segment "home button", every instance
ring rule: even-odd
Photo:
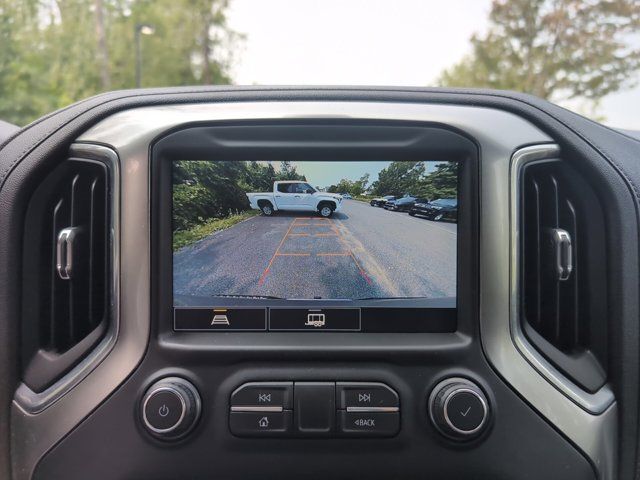
[[[272,411],[267,407],[261,407],[262,411],[236,411],[232,410],[230,414],[229,425],[231,433],[237,436],[244,437],[279,436],[290,434],[292,425],[292,411]]]

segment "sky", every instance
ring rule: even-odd
[[[298,172],[304,175],[309,183],[315,187],[325,188],[338,183],[342,179],[357,180],[367,173],[370,174],[370,182],[377,180],[379,171],[388,166],[390,162],[373,161],[355,162],[306,162],[292,162],[295,166]]]
[[[297,172],[304,175],[309,183],[315,187],[325,188],[336,184],[342,179],[347,179],[353,181],[358,180],[367,173],[369,174],[369,184],[377,180],[380,171],[388,166],[392,162],[376,161],[359,161],[355,162],[339,161],[334,162],[300,161],[290,163],[296,167]],[[442,162],[434,161],[425,161],[425,170],[429,173],[435,170],[436,165]],[[279,162],[273,162],[274,168],[279,171]]]
[[[424,86],[433,85],[440,72],[457,61],[469,52],[471,34],[485,32],[491,0],[232,0],[228,16],[229,26],[247,37],[232,70],[235,83],[243,85],[369,85]],[[640,85],[631,90],[606,96],[597,114],[604,117],[604,123],[616,127],[640,130]]]

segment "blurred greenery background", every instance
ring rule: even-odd
[[[342,29],[332,30],[333,25],[307,17],[306,22],[320,22],[321,40],[335,36],[366,44],[370,39],[361,32],[385,35],[384,31],[357,29],[357,9],[372,4],[362,0],[298,0],[295,4],[274,0],[0,0],[0,119],[22,126],[58,108],[104,91],[142,87],[231,84],[234,63],[242,61],[244,43],[253,35],[259,36],[255,22],[248,32],[237,32],[228,24],[232,2],[243,2],[244,9],[261,25],[269,25],[268,35],[285,37],[287,49],[303,46],[297,63],[291,61],[282,69],[284,76],[306,67],[314,80],[329,71],[341,79],[339,69],[322,67],[321,59],[306,51],[311,33],[292,35],[292,26],[311,29],[294,15],[304,9],[328,14]],[[555,102],[586,102],[590,116],[598,120],[598,105],[605,96],[637,86],[640,67],[640,0],[493,0],[487,6],[488,18],[477,20],[483,26],[469,38],[467,54],[459,59],[455,54],[433,83],[442,86],[500,88],[530,93]],[[274,180],[302,178],[286,161],[276,169],[253,162],[209,164],[184,162],[174,172],[177,212],[173,229],[186,235],[185,243],[207,231],[223,228],[233,218],[240,220],[248,214],[244,190],[270,190]],[[403,162],[391,166],[376,178],[344,179],[329,190],[348,193],[355,197],[407,193],[429,197],[443,193],[456,175],[444,166],[426,182],[416,181],[424,176],[420,165]],[[404,26],[394,24],[393,9],[404,9],[406,13],[418,12],[426,18],[438,8],[437,1],[376,0],[375,6],[389,9],[387,43],[397,52],[408,53],[409,68],[418,62],[429,62],[435,48],[448,51],[448,44],[436,45],[402,44],[392,35]],[[370,68],[385,68],[384,56],[373,67],[347,49],[343,51],[323,51],[332,66],[346,55],[351,62]],[[352,18],[335,18],[348,2]],[[261,68],[277,68],[275,51],[265,55],[275,66]],[[464,0],[457,0],[449,8],[462,8]],[[255,9],[269,18],[255,18]]]
[[[232,0],[0,0],[0,119],[23,125],[51,111],[92,95],[109,90],[141,87],[233,83],[232,64],[242,61],[243,45],[253,32],[236,32],[229,25],[228,18]],[[435,83],[444,86],[503,88],[526,92],[557,102],[586,101],[593,118],[597,118],[598,104],[604,96],[636,86],[640,64],[640,0],[492,0],[487,19],[477,20],[483,27],[470,37],[468,53],[462,58],[452,57],[449,67],[442,71]],[[263,24],[291,25],[296,22],[295,14],[278,8],[276,0],[242,0],[245,10],[268,4],[271,17],[257,20]],[[436,5],[425,0],[417,6],[407,0],[388,3],[390,29],[386,41],[396,47],[392,32],[403,26],[393,24],[392,9],[414,8],[427,18]],[[447,50],[447,45],[414,45],[398,44],[396,49],[413,49],[412,62],[429,62],[429,52],[435,48]],[[323,6],[339,13],[341,4],[329,1],[300,0],[295,5]],[[344,35],[349,31],[332,31],[332,25],[321,25],[325,36]],[[339,19],[346,28],[359,22],[358,18]],[[308,39],[291,37],[288,45],[304,43]],[[450,8],[461,8],[461,2],[450,2]],[[329,58],[345,52],[326,52]],[[366,44],[368,38],[351,38]],[[321,59],[303,58],[311,64]],[[380,68],[384,68],[385,59],[380,57]],[[343,0],[351,5],[357,0]],[[290,35],[280,31],[273,34]]]
[[[141,86],[170,86],[229,83],[228,66],[243,37],[227,27],[225,13],[228,6],[228,0],[5,0],[0,0],[0,119],[23,125],[51,111],[100,92],[118,89],[134,88],[136,84],[136,45],[138,40],[141,52]]]

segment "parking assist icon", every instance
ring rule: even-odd
[[[214,314],[213,318],[211,322],[211,325],[224,325],[229,326],[230,324],[229,320],[226,314],[227,310],[223,310],[214,310]]]

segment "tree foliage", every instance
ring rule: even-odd
[[[640,30],[640,2],[636,0],[493,0],[488,31],[483,35],[475,35],[471,38],[472,52],[441,75],[439,82],[442,86],[499,88],[526,92],[555,101],[578,98],[596,101],[606,95],[629,86],[633,75],[640,67],[640,48],[632,40]]]
[[[389,166],[379,172],[377,181],[372,184],[373,192],[377,195],[388,195],[401,196],[405,194],[415,194],[415,191],[425,177],[426,167],[424,162],[392,162]]]
[[[152,24],[155,30],[154,35],[141,35],[142,65],[142,87],[198,84],[229,83],[229,68],[242,37],[227,26],[226,16],[229,0],[0,0],[0,119],[22,125],[54,109],[106,90],[135,87],[135,30],[137,24]]]
[[[433,172],[427,175],[419,185],[415,189],[415,196],[425,198],[432,200],[440,198],[457,198],[458,184],[458,163],[453,162],[439,163]]]
[[[280,164],[280,168],[276,178],[278,180],[297,180],[306,181],[306,178],[302,175],[298,174],[295,166],[289,161],[281,161]],[[271,185],[269,189],[271,191]]]
[[[336,184],[330,186],[327,190],[332,193],[348,193],[354,196],[360,196],[366,193],[378,196],[393,195],[398,197],[408,195],[429,199],[444,198],[457,198],[458,166],[457,162],[438,162],[433,169],[428,169],[426,162],[397,161],[393,162],[379,172],[378,179],[369,185],[369,173],[356,180],[342,179]]]
[[[407,195],[433,200],[439,198],[457,198],[458,164],[454,162],[444,162],[438,163],[433,171],[427,172],[425,162],[393,162],[380,172],[377,181],[373,182],[371,189],[373,194],[381,196],[386,195],[402,196]]]
[[[333,193],[348,193],[353,196],[360,196],[364,194],[367,189],[369,182],[369,174],[367,173],[357,180],[341,179],[337,184],[329,186],[327,189],[328,192]]]
[[[219,219],[249,209],[249,204],[245,192],[265,192],[273,190],[273,182],[280,180],[305,180],[304,176],[298,173],[296,167],[289,162],[281,162],[277,172],[271,162],[241,161],[180,161],[174,163],[172,175],[173,179],[173,230],[185,230],[204,223],[212,219]]]

